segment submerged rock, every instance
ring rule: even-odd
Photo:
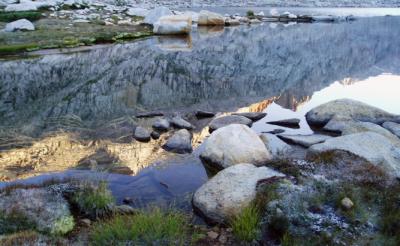
[[[223,16],[217,13],[212,12],[204,10],[200,11],[198,19],[198,25],[209,26],[213,26],[218,25],[222,26],[225,25],[225,20]]]
[[[279,138],[283,139],[283,140],[291,142],[302,146],[307,148],[315,144],[321,143],[326,141],[328,139],[333,138],[330,136],[318,134],[314,134],[312,135],[279,135]]]
[[[33,23],[26,19],[21,19],[7,24],[6,25],[4,30],[7,32],[12,32],[20,30],[21,31],[34,31],[35,29]]]
[[[378,124],[381,124],[386,121],[390,121],[392,119],[396,119],[396,116],[378,108],[369,105],[361,102],[350,99],[340,99],[338,100],[332,101],[321,105],[309,111],[306,115],[307,122],[311,125],[324,125],[328,123],[332,118],[336,117],[342,119],[351,119],[357,121],[361,121],[370,122]]]
[[[68,203],[62,195],[47,188],[34,188],[30,189],[16,189],[6,193],[7,192],[0,193],[0,214],[6,217],[5,225],[11,227],[15,226],[17,228],[22,226],[26,227],[21,229],[28,230],[35,228],[38,231],[54,235],[65,234],[73,229],[74,225],[74,219],[70,212]],[[23,226],[21,220],[24,221]]]
[[[255,132],[245,125],[237,124],[233,124],[221,128],[213,132],[210,137],[206,140],[204,149],[200,155],[201,159],[206,163],[218,169],[222,169],[240,163],[251,163],[255,165],[260,165],[264,164],[271,159],[271,153],[269,152],[260,138]]]
[[[300,120],[295,118],[290,118],[292,119],[286,119],[275,121],[270,121],[266,123],[270,124],[275,125],[287,127],[297,128],[301,127],[299,126]]]
[[[283,156],[292,150],[291,146],[286,143],[280,139],[276,136],[272,134],[264,133],[260,137],[264,143],[267,149],[270,151],[274,158],[285,157]]]
[[[187,130],[185,129],[181,129],[173,134],[167,141],[165,145],[163,147],[164,149],[171,152],[183,154],[184,153],[188,153],[192,152],[192,148],[191,141],[192,137],[191,133]]]
[[[253,121],[254,122],[259,120],[263,118],[267,115],[267,113],[259,112],[246,112],[242,113],[235,113],[232,115],[236,115],[245,117]]]
[[[163,7],[157,7],[149,11],[144,20],[143,23],[153,25],[162,17],[165,16],[173,15],[169,8],[165,7],[161,6]]]
[[[400,177],[400,148],[392,141],[380,134],[373,132],[362,132],[329,139],[323,143],[314,145],[309,148],[307,154],[308,158],[313,158],[327,152],[334,154],[340,155],[342,151],[350,153],[365,160],[370,163],[380,168],[390,176]]]
[[[142,127],[139,126],[135,128],[134,134],[134,138],[139,141],[144,142],[149,142],[150,140],[150,132],[146,129]]]
[[[386,129],[388,130],[395,135],[400,138],[400,124],[392,122],[384,122],[382,126]]]
[[[212,132],[220,128],[224,127],[228,125],[235,124],[242,124],[251,127],[253,122],[249,119],[247,117],[235,115],[227,115],[229,116],[225,116],[219,117],[214,119],[210,122],[209,127],[210,132]]]
[[[185,34],[189,34],[191,31],[192,24],[192,20],[190,16],[184,15],[170,15],[166,16],[162,16],[156,23],[155,21],[153,31],[155,34],[168,35]]]
[[[172,118],[171,123],[173,126],[177,128],[190,130],[193,129],[193,125],[181,117],[180,116],[176,116]]]
[[[221,171],[196,191],[193,197],[193,205],[205,216],[211,221],[221,223],[227,222],[233,217],[237,215],[255,199],[257,185],[259,181],[274,177],[284,177],[284,175],[266,167],[260,167],[258,168],[251,164],[245,164],[241,163],[225,169]]]

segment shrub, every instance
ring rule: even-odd
[[[254,17],[255,16],[254,11],[250,10],[249,9],[246,13],[247,17]]]
[[[30,220],[25,215],[21,213],[16,210],[12,210],[11,213],[6,214],[2,212],[0,212],[0,235],[3,234],[7,234],[16,232],[24,230],[34,230],[36,226],[35,227],[35,223]]]
[[[0,22],[10,22],[21,19],[27,19],[31,21],[34,21],[39,19],[43,16],[42,15],[40,12],[36,11],[20,11],[18,12],[0,12]]]
[[[188,231],[189,224],[187,218],[181,213],[171,211],[167,212],[163,212],[157,208],[153,208],[146,212],[141,212],[135,215],[116,216],[115,218],[105,222],[99,222],[95,225],[90,237],[93,245],[116,245],[129,242],[133,245],[182,245],[185,241]]]

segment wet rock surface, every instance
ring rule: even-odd
[[[281,126],[295,128],[299,128],[300,126],[299,127],[300,120],[295,118],[291,118],[293,119],[285,119],[276,121],[272,121],[266,122],[269,124]]]

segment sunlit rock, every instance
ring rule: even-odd
[[[188,153],[192,152],[192,146],[191,141],[192,137],[191,133],[187,130],[185,129],[181,129],[173,134],[167,141],[163,148],[171,152],[179,153],[183,154],[184,153]]]
[[[284,177],[284,175],[266,167],[257,167],[251,164],[245,164],[241,163],[225,169],[221,171],[196,191],[193,197],[193,205],[205,216],[211,221],[221,223],[227,222],[238,214],[256,198],[256,189],[259,181],[274,177]]]
[[[321,143],[333,137],[330,136],[318,134],[308,135],[285,135],[281,134],[283,135],[279,135],[280,138],[286,141],[296,144],[300,145],[307,148],[315,144]]]
[[[349,99],[339,99],[321,105],[309,111],[306,115],[307,122],[311,125],[324,125],[330,121],[333,117],[344,118],[350,119],[358,121],[363,121],[381,124],[386,121],[390,121],[392,119],[396,119],[396,116],[387,112],[383,110],[355,100]]]
[[[153,32],[156,34],[168,35],[185,34],[189,34],[191,30],[192,24],[192,20],[190,16],[186,15],[170,15],[166,16],[162,16],[158,21],[154,23]]]
[[[319,155],[326,153],[331,153],[334,155],[339,155],[344,151],[353,154],[356,158],[360,158],[377,167],[382,169],[387,175],[391,176],[400,177],[400,147],[395,145],[392,141],[380,134],[373,132],[363,132],[359,133],[328,139],[323,143],[311,146],[308,150],[307,156],[310,158],[318,158]]]
[[[204,10],[200,11],[198,19],[198,25],[205,26],[221,26],[225,25],[225,21],[223,16],[217,13],[212,12]]]
[[[251,163],[255,165],[260,165],[264,164],[271,159],[271,155],[258,135],[251,129],[248,126],[239,124],[233,124],[221,128],[213,132],[204,144],[204,149],[200,155],[201,159],[207,164],[217,169],[221,169],[241,163]]]

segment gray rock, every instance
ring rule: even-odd
[[[274,130],[266,132],[262,132],[264,133],[275,134],[280,134],[285,132],[285,130],[283,129],[274,129]]]
[[[69,205],[61,193],[55,192],[46,188],[38,188],[36,189],[16,189],[6,193],[0,193],[0,213],[6,216],[16,212],[22,216],[26,217],[29,221],[33,223],[38,231],[55,235],[58,234],[65,234],[73,229],[74,225],[74,219],[70,212]],[[14,221],[4,221],[12,225]]]
[[[224,127],[228,125],[235,124],[242,124],[251,127],[253,122],[249,119],[243,116],[234,115],[230,115],[228,116],[224,116],[214,119],[210,122],[209,127],[210,132],[212,132],[220,128]]]
[[[400,138],[400,124],[393,122],[384,122],[382,126],[386,129],[388,130],[395,135]]]
[[[277,158],[286,157],[283,155],[285,155],[292,150],[291,146],[286,143],[273,134],[272,134],[265,133],[260,136],[261,139],[264,143],[266,147],[270,152],[273,156],[273,158]]]
[[[157,118],[159,119],[156,119],[152,126],[155,129],[159,131],[168,131],[170,127],[170,123],[167,119],[161,118]]]
[[[157,7],[149,11],[144,20],[143,23],[153,25],[163,16],[173,15],[169,8],[165,7],[161,6],[163,7]]]
[[[155,139],[155,140],[160,138],[160,133],[156,131],[152,131],[151,134],[151,138]]]
[[[206,111],[198,110],[200,111],[197,111],[195,115],[196,115],[197,118],[207,118],[214,117],[215,115],[215,113]]]
[[[339,132],[343,135],[347,135],[357,133],[365,132],[369,131],[374,132],[380,134],[384,136],[395,143],[400,145],[399,139],[393,134],[388,130],[376,124],[369,122],[362,122],[349,120],[345,121],[339,121],[335,118],[328,122],[328,123],[323,129],[332,131]]]
[[[214,131],[204,144],[204,149],[200,155],[200,158],[206,163],[218,169],[222,169],[240,163],[251,163],[255,165],[260,165],[264,164],[271,159],[271,155],[258,135],[251,129],[248,126],[240,124],[231,124]]]
[[[332,118],[336,117],[342,119],[351,119],[355,121],[361,121],[370,122],[374,123],[381,124],[386,121],[390,121],[392,119],[396,119],[396,116],[385,111],[361,102],[349,99],[341,99],[333,101],[321,105],[309,111],[306,115],[307,122],[311,125],[324,125],[328,123]]]
[[[172,118],[171,123],[174,127],[181,129],[185,129],[189,130],[193,129],[193,125],[179,116],[176,116]]]
[[[376,166],[381,168],[390,176],[400,177],[400,149],[394,142],[380,134],[373,132],[362,132],[360,133],[352,134],[329,139],[323,143],[314,145],[308,149],[307,156],[310,158],[326,152],[340,153],[340,151],[348,152],[367,161]]]
[[[28,11],[34,11],[38,10],[38,6],[34,3],[29,1],[29,2],[17,4],[11,4],[6,6],[5,11],[8,12]]]
[[[163,147],[164,149],[171,152],[183,154],[184,153],[188,153],[192,152],[192,146],[191,141],[192,137],[191,133],[187,130],[185,129],[181,129],[173,134],[167,141],[166,143]]]
[[[300,145],[307,148],[315,144],[321,143],[326,141],[328,139],[333,138],[330,136],[318,134],[314,134],[312,135],[278,135],[278,137],[286,141],[296,144]]]
[[[142,142],[146,142],[150,141],[151,135],[150,137],[150,132],[146,129],[140,126],[139,126],[135,128],[134,135],[133,135],[135,139]]]
[[[253,121],[254,122],[259,120],[263,118],[267,115],[267,113],[259,112],[247,112],[243,113],[235,113],[232,115],[236,115],[245,117]]]
[[[290,118],[292,119],[285,119],[276,121],[272,121],[266,122],[269,124],[281,126],[288,127],[299,128],[299,126],[300,120],[295,118]]]
[[[143,112],[145,113],[140,113],[136,114],[136,116],[134,117],[139,118],[149,118],[159,116],[164,116],[164,113],[160,112]]]
[[[20,30],[23,31],[34,31],[35,29],[34,25],[28,20],[26,19],[21,19],[7,24],[6,25],[4,30],[7,32],[12,32]]]
[[[245,164],[241,163],[225,169],[221,171],[196,191],[193,198],[193,205],[204,215],[209,219],[215,222],[221,223],[228,222],[232,217],[237,215],[255,199],[257,185],[259,181],[274,177],[284,177],[284,175],[266,167],[260,167],[258,168],[251,164]]]

